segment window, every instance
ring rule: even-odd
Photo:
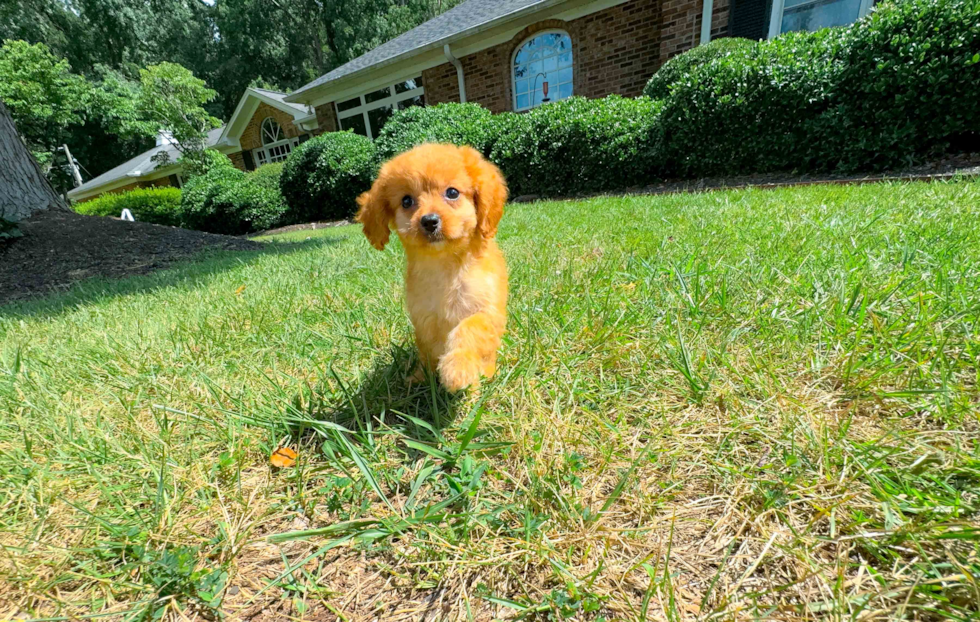
[[[424,90],[421,76],[412,79],[399,82],[341,102],[336,103],[337,116],[342,131],[350,130],[373,139],[379,135],[385,123],[396,110],[400,110],[413,106],[424,106]]]
[[[528,110],[548,101],[554,101],[570,97],[573,93],[573,64],[571,40],[568,34],[562,31],[546,31],[535,35],[516,49],[513,60],[513,77],[514,111]]]
[[[769,39],[789,31],[814,31],[824,28],[849,24],[869,13],[873,0],[773,0],[773,4],[769,32]]]
[[[285,161],[293,148],[299,144],[299,138],[288,138],[278,122],[272,117],[268,117],[261,123],[260,135],[263,147],[252,150],[254,161],[256,167],[271,163]]]

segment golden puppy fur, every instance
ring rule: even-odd
[[[507,197],[507,185],[499,170],[472,148],[427,143],[402,154],[385,163],[371,189],[357,198],[360,208],[357,218],[371,244],[381,251],[389,239],[391,227],[395,229],[407,254],[406,299],[422,364],[437,375],[445,389],[452,391],[478,385],[481,376],[491,377],[495,372],[497,351],[505,329],[508,288],[505,261],[494,239]]]

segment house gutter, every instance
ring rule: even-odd
[[[450,46],[447,42],[443,47],[443,51],[446,58],[456,69],[460,99],[460,103],[466,103],[467,100],[466,95],[464,74],[462,64],[451,52]]]
[[[711,41],[712,16],[713,10],[713,0],[703,0],[703,7],[701,29],[699,45],[703,45]]]

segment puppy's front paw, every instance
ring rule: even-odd
[[[409,385],[418,384],[424,383],[426,378],[425,369],[420,365],[415,368],[413,373],[406,377],[406,380]]]
[[[443,356],[438,366],[438,370],[441,383],[448,392],[457,392],[469,387],[478,387],[480,382],[481,362],[473,355],[461,350],[454,350]]]

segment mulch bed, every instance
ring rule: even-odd
[[[146,274],[205,251],[216,250],[253,250],[264,248],[262,244],[243,239],[145,223],[82,215],[71,212],[50,211],[40,213],[18,224],[23,236],[0,245],[0,305],[67,289],[75,282],[92,277],[119,278]]]

